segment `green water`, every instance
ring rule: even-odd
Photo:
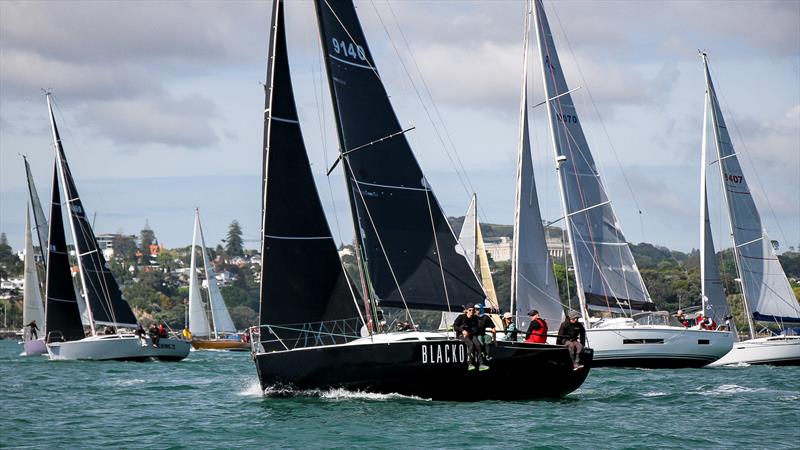
[[[594,369],[581,389],[559,401],[455,403],[430,401],[399,396],[371,395],[334,391],[284,398],[264,396],[259,391],[255,369],[248,353],[195,352],[179,363],[72,362],[48,360],[44,357],[19,357],[20,346],[14,341],[0,341],[0,448],[8,448],[370,448],[576,448],[800,448],[800,367],[748,367],[717,369],[651,370],[621,369]]]

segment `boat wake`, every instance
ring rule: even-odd
[[[258,380],[254,380],[238,395],[249,396],[259,396],[276,398],[291,397],[315,397],[327,400],[363,400],[378,401],[399,400],[430,401],[429,399],[413,396],[404,395],[396,393],[384,394],[359,391],[351,391],[343,388],[339,388],[324,390],[299,390],[283,386],[270,386],[265,390],[262,391]]]
[[[262,390],[258,379],[254,379],[249,381],[242,391],[237,394],[241,396],[252,397],[261,397],[267,394]]]

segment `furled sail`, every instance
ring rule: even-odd
[[[46,266],[46,258],[48,224],[42,208],[41,202],[36,189],[27,158],[23,156],[25,167],[31,205],[34,215],[34,228],[37,234],[41,260]]]
[[[216,276],[208,256],[203,233],[202,226],[199,219],[199,211],[197,214],[197,226],[200,232],[201,250],[206,277],[211,312],[213,323],[213,329],[215,337],[220,333],[234,333],[237,331],[234,325],[223,298],[217,283]]]
[[[717,154],[717,161],[719,165],[732,233],[736,260],[744,296],[753,319],[763,321],[800,323],[800,307],[781,265],[775,253],[770,240],[763,228],[760,215],[757,209],[728,132],[709,71],[705,57],[704,66]]]
[[[189,288],[189,294],[188,313],[189,329],[193,336],[202,337],[207,337],[211,335],[211,329],[207,317],[201,293],[197,270],[197,260],[196,256],[197,252],[197,236],[199,224],[199,212],[196,211],[193,232],[193,240],[191,250]]]
[[[48,95],[48,105],[58,161],[72,226],[73,236],[77,254],[84,293],[92,320],[96,324],[121,327],[136,328],[137,321],[127,301],[123,298],[118,284],[101,250],[98,246],[91,224],[86,215],[67,162]]]
[[[315,186],[301,131],[292,88],[284,27],[283,2],[278,0],[273,5],[272,30],[268,62],[266,103],[264,117],[264,173],[263,224],[260,322],[262,326],[272,325],[271,331],[289,346],[314,345],[303,340],[289,341],[303,335],[296,329],[305,324],[358,318],[360,314],[356,306]],[[285,348],[278,344],[265,342],[266,337],[263,333],[262,344],[267,350]],[[342,342],[341,337],[326,337],[326,342]]]
[[[335,114],[341,154],[358,238],[366,262],[368,278],[374,295],[383,306],[444,310],[457,309],[459,304],[483,302],[485,295],[475,275],[463,256],[456,251],[457,241],[405,137],[405,132],[400,126],[374,62],[353,4],[348,0],[316,0],[316,6],[321,38]]]
[[[520,109],[520,120],[516,183],[514,236],[513,240],[511,294],[518,326],[525,330],[529,324],[528,311],[538,310],[542,318],[553,324],[563,322],[564,313],[559,294],[558,284],[555,278],[547,248],[534,175],[529,135],[527,87],[527,66],[529,26],[525,26],[526,31],[524,40],[523,75]],[[528,24],[530,15],[526,15],[526,24]]]
[[[30,219],[30,214],[26,205],[25,241],[24,260],[23,310],[23,324],[27,325],[35,320],[41,330],[44,325],[44,309],[40,287],[39,278],[35,261],[35,255],[33,247]]]
[[[81,339],[85,337],[75,289],[72,278],[67,245],[64,230],[64,224],[59,190],[60,186],[58,178],[57,159],[54,169],[49,228],[45,295],[46,301],[46,316],[45,329],[47,341],[58,340],[72,341]]]
[[[541,61],[550,127],[560,180],[562,200],[576,274],[576,278],[585,298],[585,302],[589,309],[626,313],[655,309],[618,222],[598,173],[563,73],[541,0],[535,0],[534,20]]]

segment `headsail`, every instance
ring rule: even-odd
[[[576,276],[582,303],[590,309],[624,313],[655,309],[618,222],[604,186],[601,181],[588,145],[559,60],[541,0],[535,0],[534,19],[542,69],[548,116],[559,177],[562,202]]]
[[[67,341],[78,340],[85,337],[75,289],[72,278],[68,250],[66,242],[60,197],[60,186],[58,178],[58,161],[56,157],[53,178],[48,243],[45,298],[46,298],[46,316],[45,329],[47,341],[63,339]]]
[[[237,331],[234,325],[223,298],[217,283],[216,276],[208,256],[203,233],[202,226],[199,219],[199,210],[197,213],[197,225],[200,234],[201,250],[205,272],[211,312],[213,324],[213,331],[216,338],[219,333],[234,333]]]
[[[129,305],[122,296],[119,286],[102,252],[99,248],[89,220],[86,215],[67,162],[48,95],[47,99],[58,165],[61,175],[65,197],[70,215],[74,241],[77,253],[84,295],[87,300],[87,306],[94,324],[133,328],[137,327],[137,321]]]
[[[373,293],[383,306],[444,310],[457,309],[459,304],[483,302],[485,295],[475,275],[463,257],[456,252],[457,241],[434,195],[411,150],[396,116],[377,70],[352,2],[348,0],[316,0],[316,6],[321,38],[336,119],[341,154],[358,239],[366,260],[367,272]]]
[[[199,337],[206,337],[211,335],[211,331],[203,301],[200,288],[197,270],[197,236],[199,224],[199,212],[196,210],[193,232],[193,238],[191,250],[190,267],[189,292],[188,315],[188,324],[191,335]]]
[[[700,254],[701,290],[703,314],[711,318],[717,323],[723,323],[730,313],[723,284],[717,263],[708,209],[706,177],[707,159],[706,155],[707,141],[708,94],[706,94],[704,113],[701,154],[701,174],[700,179],[701,189],[701,206],[700,215],[701,219]],[[728,322],[735,328],[734,321]],[[737,337],[735,331],[732,336]]]
[[[477,214],[476,210],[477,196],[473,194],[470,204],[466,213],[458,239],[460,246],[456,250],[463,250],[465,258],[472,269],[475,269],[476,260],[477,234],[479,227],[477,220]]]
[[[266,104],[264,118],[264,174],[263,223],[260,325],[287,325],[283,327],[273,327],[272,331],[285,342],[302,334],[294,330],[303,324],[358,318],[360,314],[356,306],[315,186],[300,127],[291,83],[284,26],[283,1],[275,0],[273,7],[272,30],[268,62]],[[262,342],[266,349],[283,348],[275,343]],[[300,340],[286,345],[314,345]]]
[[[44,308],[40,288],[40,284],[35,259],[35,255],[33,247],[30,219],[30,214],[26,204],[25,242],[24,259],[23,312],[23,324],[28,325],[31,321],[35,320],[39,327],[44,327],[45,322],[44,313]]]
[[[26,172],[27,182],[31,204],[34,215],[34,225],[37,235],[41,260],[46,267],[46,258],[48,223],[43,211],[40,199],[38,195],[27,158],[23,155]]]
[[[559,291],[546,245],[543,223],[541,216],[534,174],[529,135],[527,87],[528,46],[530,29],[530,10],[526,8],[522,87],[521,92],[519,137],[516,182],[514,231],[512,259],[511,299],[518,326],[522,329],[526,329],[529,323],[528,312],[533,309],[538,310],[542,318],[553,324],[563,321],[564,314],[559,295]]]
[[[706,83],[711,109],[712,127],[714,131],[717,153],[717,161],[719,165],[733,238],[735,255],[744,297],[752,319],[763,321],[800,323],[800,306],[790,286],[787,278],[775,253],[770,240],[762,226],[761,218],[753,199],[728,132],[709,71],[706,57],[703,55]]]

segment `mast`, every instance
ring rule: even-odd
[[[64,171],[62,155],[60,148],[62,144],[60,138],[57,128],[51,103],[51,93],[47,91],[46,96],[52,131],[53,136],[57,170],[60,177],[63,190],[68,209],[71,208],[70,201],[70,196],[67,187],[67,180]],[[94,316],[91,303],[88,298],[88,291],[84,271],[82,259],[76,244],[75,248],[83,293],[90,323],[90,329],[93,336],[97,335]],[[74,243],[77,243],[78,239],[76,234],[76,230],[72,220],[70,220],[70,228]]]
[[[700,187],[700,269],[701,291],[701,305],[704,316],[706,315],[707,300],[706,289],[706,267],[705,262],[706,244],[706,237],[707,207],[706,175],[707,129],[708,105],[709,95],[707,89],[704,95],[703,129],[702,133]]]
[[[587,326],[590,326],[588,310],[583,281],[579,268],[578,259],[577,242],[572,233],[571,216],[568,212],[567,201],[567,195],[562,168],[562,164],[566,161],[566,157],[560,154],[557,143],[557,137],[554,122],[554,113],[552,103],[555,97],[567,93],[551,93],[548,88],[547,81],[548,74],[545,65],[545,47],[542,22],[544,14],[544,8],[541,0],[535,0],[535,6],[533,10],[537,41],[539,50],[544,88],[546,98],[545,102],[548,115],[548,126],[551,136],[552,146],[556,163],[556,170],[558,174],[560,196],[563,215],[572,257],[577,292],[583,317]],[[564,269],[568,272],[568,267]]]
[[[737,280],[739,283],[748,325],[748,334],[751,339],[755,338],[755,325],[752,313],[749,306],[747,290],[744,285],[743,276],[741,268],[741,258],[735,236],[735,226],[731,212],[731,207],[727,192],[724,196],[728,215],[731,237],[734,243],[732,250],[734,254],[735,264],[737,271]],[[722,150],[720,144],[719,125],[716,108],[712,102],[716,101],[711,81],[706,52],[700,52],[703,63],[706,85],[706,96],[708,100],[707,105],[711,102],[712,118],[712,125],[714,126],[715,140],[715,145],[717,152],[717,164],[719,167],[723,192],[728,188],[725,185],[725,174],[722,162]]]
[[[528,57],[529,49],[530,21],[532,10],[532,2],[528,0],[526,4],[526,9],[524,21],[523,56],[523,65],[520,104],[519,135],[517,153],[516,176],[512,251],[511,260],[510,305],[510,310],[514,316],[516,326],[520,326],[516,312],[517,280],[519,245],[520,213],[522,181],[522,162],[524,148],[525,130],[526,126],[527,110]]]
[[[354,238],[353,242],[354,246],[357,268],[365,310],[367,330],[370,335],[379,330],[376,326],[377,318],[377,308],[368,281],[369,277],[366,256],[363,250],[363,238],[359,224],[358,211],[355,203],[356,199],[352,184],[349,181],[352,170],[349,163],[349,157],[344,153],[347,149],[341,126],[337,126],[337,138],[339,145],[339,159],[342,164],[353,224]],[[327,78],[331,95],[335,120],[337,124],[341,124],[341,120],[337,95],[332,95],[335,90],[333,77],[329,75]],[[321,5],[320,1],[315,1],[315,7],[319,30],[323,27]],[[328,56],[322,55],[328,75],[332,73]],[[324,52],[328,45],[320,32],[321,47]]]

